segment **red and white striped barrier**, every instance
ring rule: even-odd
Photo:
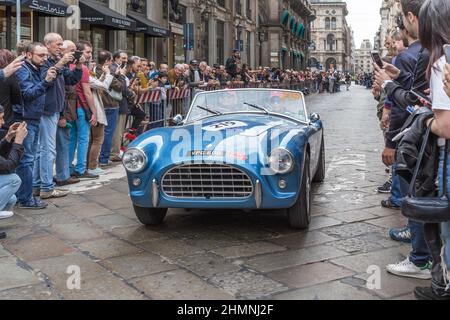
[[[176,90],[172,90],[170,91],[168,96],[170,100],[177,100],[186,98],[190,96],[190,89],[188,88],[184,89]]]
[[[160,101],[161,96],[161,92],[158,90],[150,90],[152,91],[148,91],[142,94],[138,97],[137,103],[155,103]]]

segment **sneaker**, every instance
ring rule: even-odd
[[[48,204],[45,202],[41,201],[41,200],[34,197],[25,203],[19,203],[18,206],[19,209],[32,210],[39,210],[44,209],[48,207]]]
[[[399,229],[393,228],[389,230],[389,235],[392,240],[403,243],[411,243],[411,232],[409,227],[404,227],[406,228]]]
[[[41,192],[40,188],[33,188],[33,192],[32,193],[33,197],[38,197],[40,196],[40,192]]]
[[[109,162],[107,164],[103,163],[99,163],[99,167],[101,168],[105,168],[113,166],[115,164],[111,161],[107,161]]]
[[[73,176],[71,176],[68,180],[64,181],[58,181],[57,180],[56,185],[60,187],[65,186],[76,184],[80,182],[80,179],[77,178]]]
[[[83,180],[89,180],[98,179],[99,177],[99,175],[90,174],[89,172],[86,172],[82,175],[77,174],[76,177],[77,178]]]
[[[416,287],[414,291],[414,294],[417,300],[450,300],[450,295],[445,296],[439,295],[430,287]]]
[[[5,232],[0,232],[0,239],[5,239],[7,236]]]
[[[41,191],[40,198],[45,200],[46,199],[50,199],[61,198],[66,197],[70,192],[67,190],[59,189],[54,189],[54,190],[47,192]]]
[[[9,211],[0,211],[0,220],[3,219],[11,218],[14,214],[13,212]]]
[[[378,187],[377,190],[378,193],[387,194],[391,193],[391,186],[392,186],[391,182],[387,181],[389,182],[387,182],[382,186]]]
[[[88,170],[88,174],[96,176],[102,175],[106,173],[106,171],[98,167],[94,170]]]
[[[110,159],[112,162],[122,162],[122,158],[119,156],[115,156]]]
[[[401,208],[402,207],[395,205],[389,198],[388,200],[384,200],[381,202],[381,206],[384,208],[386,208],[394,210],[400,210]]]
[[[389,273],[400,276],[414,278],[418,279],[429,280],[432,278],[431,273],[431,263],[427,263],[424,267],[419,267],[412,263],[408,257],[405,261],[395,264],[388,265],[386,268]]]

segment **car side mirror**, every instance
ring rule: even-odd
[[[174,117],[172,120],[174,124],[178,126],[182,124],[184,119],[183,120],[183,116],[180,114],[179,114],[175,116]]]
[[[316,123],[316,122],[320,121],[320,115],[316,113],[312,113],[310,116],[310,120],[312,123]]]

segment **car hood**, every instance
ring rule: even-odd
[[[279,117],[255,114],[237,114],[207,118],[202,121],[183,126],[157,129],[149,131],[138,138],[131,146],[143,149],[155,159],[163,155],[170,155],[170,161],[174,163],[197,160],[225,161],[227,162],[252,160],[257,162],[264,161],[272,149],[279,146],[287,148],[294,139],[297,146],[307,129],[307,125]]]

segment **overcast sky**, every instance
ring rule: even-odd
[[[380,11],[382,0],[346,0],[348,8],[349,14],[347,17],[347,21],[354,31],[355,41],[356,48],[359,48],[361,44],[364,39],[370,39],[373,45],[375,35],[379,28],[381,22]]]

